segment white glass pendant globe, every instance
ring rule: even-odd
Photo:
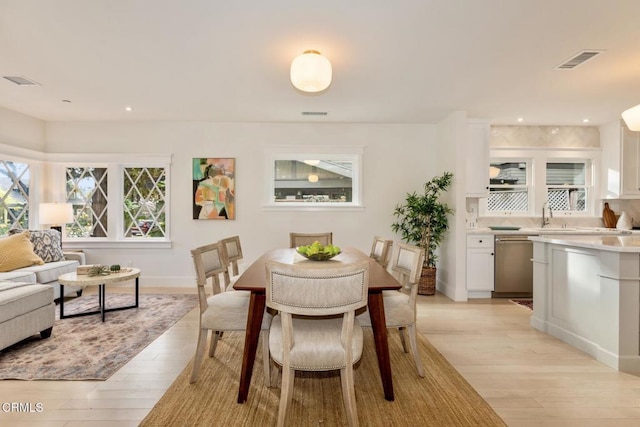
[[[640,105],[636,106],[624,111],[622,114],[622,117],[626,124],[629,129],[633,131],[640,131]]]
[[[290,75],[292,84],[298,89],[305,92],[319,92],[324,90],[330,85],[332,78],[332,67],[330,61],[316,50],[309,50],[293,59],[291,64]]]

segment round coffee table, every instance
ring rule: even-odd
[[[60,286],[60,319],[91,315],[96,314],[101,314],[103,323],[105,320],[105,313],[108,312],[136,308],[139,306],[139,281],[140,269],[136,268],[126,268],[124,271],[103,276],[98,276],[78,275],[76,272],[63,274],[57,278]],[[68,315],[64,315],[64,285],[74,286],[84,288],[92,286],[98,286],[98,294],[99,310],[76,313]],[[109,308],[105,308],[106,302],[106,286],[116,284],[116,283],[129,281],[135,279],[135,304],[133,305]]]

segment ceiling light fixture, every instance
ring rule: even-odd
[[[621,115],[628,128],[633,131],[640,131],[640,104],[624,111]]]
[[[520,118],[517,118],[518,123],[519,122],[523,122],[524,119],[522,117],[518,117]]]
[[[134,109],[130,106],[126,106],[125,109],[127,112],[130,112]]]
[[[290,78],[293,86],[302,91],[311,93],[323,91],[331,84],[332,78],[332,65],[328,59],[315,50],[307,50],[302,54],[293,59],[290,70]]]
[[[315,174],[309,174],[308,177],[308,181],[312,183],[315,183],[319,181],[319,176]]]

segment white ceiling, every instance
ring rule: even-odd
[[[516,117],[524,117],[522,124],[553,125],[582,125],[585,117],[594,125],[618,119],[622,110],[640,103],[640,0],[319,0],[314,2],[297,0],[0,0],[0,76],[24,76],[42,85],[22,87],[0,77],[0,106],[48,121],[159,120],[189,120],[255,122],[356,122],[435,123],[457,110],[467,110],[469,117],[488,118],[495,124],[516,124]],[[289,65],[294,56],[308,49],[317,49],[331,60],[335,75],[331,86],[320,95],[306,95],[294,89],[289,80]],[[553,68],[586,48],[607,51],[571,71],[560,71]],[[302,117],[302,111],[327,111],[327,117]],[[131,113],[123,111],[126,105],[134,106]]]

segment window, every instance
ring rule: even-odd
[[[489,196],[487,202],[487,212],[513,212],[528,213],[530,204],[530,193],[529,188],[530,176],[528,164],[527,160],[512,160],[508,161],[498,160],[492,160],[490,164],[490,177]]]
[[[74,222],[66,227],[66,233],[68,237],[108,237],[108,172],[107,168],[91,167],[68,167],[66,171],[66,192],[67,202],[72,204],[74,213]]]
[[[0,160],[0,235],[6,235],[9,229],[14,223],[18,223],[23,229],[29,229],[29,199],[30,169],[28,164],[16,162]]]
[[[347,208],[360,207],[361,181],[361,161],[362,147],[288,147],[270,147],[267,167],[270,175],[267,199],[267,207],[288,208],[305,210]]]
[[[129,237],[165,237],[165,214],[166,204],[165,200],[166,176],[164,168],[153,168],[139,167],[137,168],[124,168],[124,197],[123,204],[124,236]]]
[[[66,226],[65,242],[72,247],[79,245],[94,244],[98,247],[109,247],[112,242],[129,242],[135,245],[156,242],[153,244],[164,245],[169,243],[168,219],[169,193],[169,174],[170,158],[166,156],[142,156],[138,158],[129,155],[129,164],[119,164],[115,155],[103,155],[100,159],[103,163],[94,165],[65,164],[61,163],[54,167],[65,175],[66,200],[73,205],[74,221]]]
[[[587,165],[585,161],[577,162],[547,162],[546,168],[547,201],[550,209],[555,212],[585,212],[587,207]]]

